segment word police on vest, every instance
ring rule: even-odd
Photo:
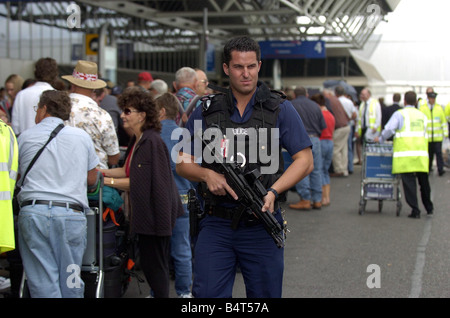
[[[246,128],[226,128],[225,134],[219,127],[211,127],[203,131],[202,126],[202,121],[196,120],[194,123],[194,156],[196,159],[201,158],[208,164],[213,163],[219,159],[231,164],[235,159],[242,167],[248,163],[257,163],[258,161],[264,164],[261,168],[261,174],[273,174],[277,172],[279,167],[280,150],[279,143],[279,128],[270,128],[270,135],[267,128],[262,128],[256,129],[252,127]],[[184,128],[179,128],[173,131],[171,139],[180,141],[171,149],[171,157],[174,162],[178,163],[187,158],[178,158],[179,151],[191,153],[191,136],[188,129]],[[202,141],[209,141],[210,147],[202,148]],[[272,136],[269,145],[268,135]]]

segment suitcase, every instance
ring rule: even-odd
[[[126,238],[127,228],[123,213],[115,213],[115,218],[113,219],[109,216],[104,217],[105,207],[102,184],[98,194],[92,195],[89,201],[92,213],[88,216],[88,244],[84,256],[81,277],[85,284],[85,298],[120,298],[126,290],[129,284],[130,275],[127,270],[126,265],[128,258],[127,242]]]

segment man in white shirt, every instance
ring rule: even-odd
[[[66,121],[66,125],[83,129],[90,135],[93,141],[96,152],[100,160],[99,169],[106,169],[117,164],[119,160],[120,154],[118,139],[114,124],[111,116],[107,111],[103,109],[91,98],[93,89],[105,88],[106,83],[98,78],[97,71],[97,64],[89,61],[78,61],[72,75],[61,76],[72,84],[70,97],[72,104],[72,109],[69,120]]]
[[[365,88],[361,91],[360,96],[361,104],[359,109],[358,132],[358,136],[365,139],[367,141],[373,141],[375,137],[379,137],[381,133],[381,122],[382,118],[381,107],[379,101],[373,98],[369,89]]]
[[[42,92],[48,90],[54,90],[51,84],[58,76],[59,72],[57,62],[51,58],[41,58],[36,62],[34,74],[37,81],[35,84],[18,92],[13,105],[11,124],[14,131],[17,136],[27,129],[35,125],[35,117],[36,113],[33,108],[38,104]]]
[[[335,94],[338,98],[342,105],[347,115],[350,120],[350,131],[348,139],[348,169],[349,173],[353,173],[353,140],[355,128],[355,121],[357,117],[357,109],[354,104],[349,98],[345,96],[345,89],[341,86],[337,86],[335,89]]]

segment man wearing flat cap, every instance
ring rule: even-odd
[[[438,175],[441,176],[445,173],[442,152],[442,142],[444,137],[448,137],[448,127],[444,111],[442,106],[436,102],[437,93],[433,90],[432,86],[426,89],[427,98],[422,100],[419,106],[419,110],[425,114],[428,120],[428,141],[429,163],[429,170],[432,171],[432,163],[435,154],[436,156],[436,162],[438,170]]]
[[[70,95],[72,106],[70,117],[66,124],[71,126],[80,128],[86,131],[92,138],[96,152],[100,160],[98,168],[106,169],[117,164],[120,156],[118,139],[113,121],[109,113],[103,109],[91,98],[94,89],[98,89],[106,87],[106,83],[98,78],[97,69],[97,64],[93,62],[80,60],[76,65],[72,75],[66,75],[61,77],[71,83],[71,93]]]

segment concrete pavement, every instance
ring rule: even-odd
[[[422,219],[411,219],[407,217],[411,210],[402,197],[403,206],[399,216],[396,216],[396,201],[384,201],[381,213],[378,213],[378,201],[368,201],[363,216],[358,213],[360,196],[361,166],[355,166],[355,173],[347,177],[331,178],[331,205],[318,210],[302,211],[288,209],[288,204],[296,202],[299,198],[296,193],[290,192],[285,207],[289,230],[285,250],[285,268],[283,298],[363,298],[450,297],[450,211],[450,172],[439,178],[436,171],[430,175],[432,198],[435,208],[433,218],[422,214]],[[123,298],[142,298],[148,295],[149,289],[146,283],[138,284],[134,278]],[[233,297],[242,298],[246,296],[242,275],[237,273]],[[177,297],[172,285],[170,297]]]

